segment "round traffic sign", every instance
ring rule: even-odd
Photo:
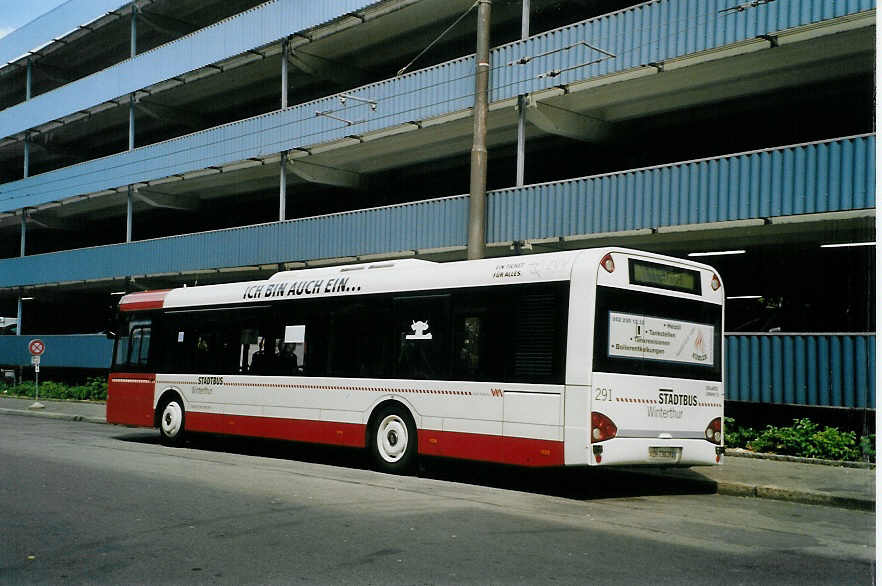
[[[45,350],[45,344],[42,340],[38,339],[34,339],[29,342],[28,347],[30,354],[34,356],[39,356],[43,354]]]

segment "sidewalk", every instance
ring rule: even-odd
[[[37,410],[29,410],[28,407],[34,403],[34,399],[15,398],[0,396],[0,415],[6,414],[42,417],[70,421],[85,421],[95,423],[106,423],[106,409],[105,404],[101,403],[69,401],[58,401],[40,398],[40,401],[46,408]]]
[[[746,496],[873,511],[875,507],[875,469],[846,467],[726,455],[723,466],[678,469],[628,468],[628,472],[641,475],[661,476],[675,481],[696,484],[725,495]],[[0,396],[0,415],[14,415],[52,418],[61,420],[106,423],[105,405],[100,403],[42,400],[46,409],[28,410],[33,400]]]

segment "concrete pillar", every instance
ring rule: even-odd
[[[524,185],[525,168],[525,143],[526,121],[526,96],[518,95],[518,125],[517,144],[516,167],[516,186],[520,186]],[[529,38],[530,18],[530,0],[522,0],[522,23],[521,40]]]
[[[279,221],[286,220],[287,177],[287,168],[288,152],[282,150],[280,160],[279,208]],[[288,108],[288,62],[289,43],[287,38],[282,42],[281,59],[281,109]]]
[[[287,167],[288,151],[281,151],[280,168],[279,202],[279,220],[281,221],[286,220],[286,209],[287,187]]]
[[[26,209],[22,209],[21,222],[20,247],[20,256],[24,257],[26,253],[26,233],[27,213]],[[23,311],[22,297],[20,293],[17,302],[17,322],[16,331],[17,335],[21,335]]]
[[[127,199],[126,222],[126,242],[131,242],[133,235],[133,188],[130,184],[127,189]]]

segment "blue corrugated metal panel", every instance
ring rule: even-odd
[[[64,168],[0,186],[0,209],[11,210],[61,198],[61,194],[88,193],[115,186],[144,181],[256,157],[267,156],[303,145],[345,138],[355,132],[371,132],[411,121],[435,117],[453,110],[463,110],[471,105],[472,80],[470,59],[462,59],[444,64],[441,69],[426,70],[405,76],[396,82],[387,81],[351,91],[351,95],[377,100],[381,104],[374,113],[367,104],[350,100],[342,108],[337,97],[330,97],[149,146]],[[454,78],[453,91],[445,100],[438,100],[432,77],[443,70],[446,78]],[[335,115],[357,123],[350,126],[327,117],[316,116],[316,111],[333,111]]]
[[[785,335],[751,334],[745,335],[731,334],[726,336],[726,367],[725,380],[727,399],[732,400],[781,404],[793,404],[859,408],[875,408],[875,334],[789,334]]]
[[[81,194],[186,172],[334,140],[466,109],[472,106],[474,58],[469,56],[404,76],[358,88],[350,93],[378,101],[376,113],[363,104],[350,101],[342,108],[334,96],[169,141],[36,176],[0,186],[0,211],[9,211]],[[777,30],[775,26],[789,27],[829,18],[824,11],[789,8],[818,3],[822,0],[785,0],[722,16],[716,11],[727,6],[723,0],[706,0],[691,3],[686,0],[661,0],[552,31],[493,51],[492,101],[498,101],[515,95],[639,66],[645,53],[657,61]],[[617,49],[622,55],[613,60],[571,70],[554,77],[536,77],[550,70],[568,68],[592,59],[595,52],[582,45],[532,60],[525,65],[505,65],[520,58],[563,48],[583,40],[602,45],[598,38],[617,47],[627,40],[632,44]],[[31,102],[0,112],[0,124],[19,124],[26,116],[13,115],[16,108],[30,106]],[[846,7],[850,13],[874,7],[873,0],[856,0]],[[349,126],[326,117],[316,117],[316,111],[329,111],[354,123]],[[648,47],[633,47],[647,32],[653,36]],[[67,104],[72,101],[51,93],[53,104]],[[684,214],[691,209],[685,201],[677,212]],[[206,49],[197,44],[190,51],[198,54]],[[131,91],[120,86],[112,97]],[[143,80],[129,84],[141,88]],[[88,95],[94,102],[101,93]],[[765,176],[749,176],[757,182]],[[133,80],[142,74],[132,71]],[[34,122],[22,122],[27,129]],[[175,43],[190,42],[187,37]],[[150,52],[135,59],[148,58]]]
[[[836,209],[828,202],[836,197],[840,210],[844,201],[867,208],[874,206],[874,135],[869,135],[760,152],[489,192],[487,241],[494,242],[599,233],[670,225],[751,218],[762,212],[760,201],[775,200],[779,209],[806,212]],[[298,220],[203,233],[0,260],[0,287],[249,265],[458,245],[466,243],[467,197],[461,196]],[[863,176],[851,176],[836,182],[840,191],[848,183],[850,198],[840,197],[826,185],[812,189],[818,168],[834,166],[831,162],[849,152],[865,162],[848,169],[862,169]],[[758,176],[766,160],[772,165],[768,175],[781,175],[781,182],[746,182],[745,177]],[[798,165],[786,167],[787,160],[800,161]],[[782,184],[800,186],[783,189]]]
[[[732,0],[662,0],[642,4],[541,34],[498,48],[493,55],[492,101],[499,100],[583,79],[596,77],[645,65],[651,62],[659,62],[776,32],[874,8],[875,0],[853,0],[849,2],[830,2],[826,0],[779,0],[738,12],[719,12],[739,3]],[[616,58],[604,59],[604,54],[583,45],[572,46],[584,41],[614,54]],[[534,58],[524,64],[506,65],[521,59],[549,53],[544,56]],[[542,76],[555,71],[561,71],[556,76]],[[582,67],[574,67],[586,63],[593,63]]]
[[[317,2],[306,0],[273,0],[113,66],[12,107],[0,114],[0,136],[8,136],[151,85],[279,40],[287,36],[313,27],[374,4],[377,0],[335,0],[331,2]],[[106,4],[119,3],[102,0]]]
[[[17,59],[30,51],[33,51],[62,36],[117,9],[130,3],[130,0],[69,0],[56,8],[11,32],[0,40],[0,63],[5,64]],[[7,10],[15,10],[7,6]]]
[[[875,206],[875,184],[874,167],[875,135],[867,135],[830,141],[741,154],[713,159],[662,166],[491,192],[488,198],[488,242],[495,242],[596,233],[838,210],[868,208]]]
[[[0,260],[0,287],[101,278],[277,263],[281,262],[444,247],[465,244],[469,200],[465,195],[419,202],[239,228],[36,255]]]
[[[110,368],[113,342],[101,334],[88,334],[86,335],[40,335],[0,336],[0,366],[25,366],[31,363],[27,345],[30,340],[38,337],[46,343],[46,350],[41,359],[42,367]]]

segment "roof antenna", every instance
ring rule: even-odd
[[[421,57],[452,29],[463,20],[467,14],[480,3],[476,0],[463,14],[427,46],[411,61],[397,72],[396,77],[400,76],[415,62]]]

